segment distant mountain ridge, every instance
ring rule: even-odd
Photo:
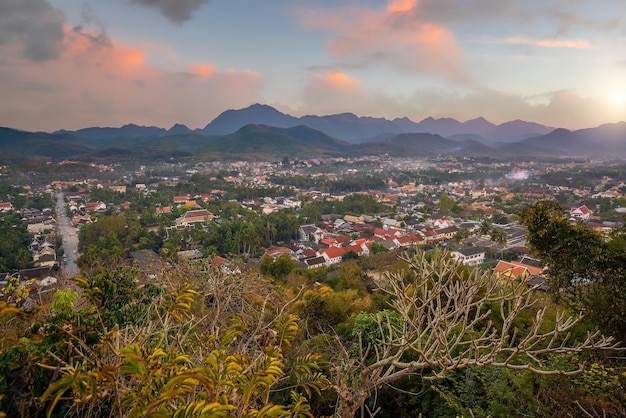
[[[220,135],[233,132],[248,124],[262,124],[270,126],[287,128],[299,125],[305,125],[351,143],[361,143],[380,135],[407,133],[426,133],[435,134],[445,137],[462,134],[471,134],[478,135],[488,143],[523,139],[548,133],[555,128],[531,122],[525,122],[519,120],[496,125],[481,117],[464,122],[460,122],[451,118],[435,119],[431,117],[415,122],[405,117],[391,120],[385,118],[369,117],[360,117],[350,113],[346,113],[322,116],[311,115],[296,117],[283,113],[268,105],[255,104],[246,108],[237,110],[228,110],[222,113],[202,129],[200,133],[211,135]]]
[[[224,111],[203,128],[192,130],[185,125],[177,124],[168,129],[151,126],[139,126],[135,124],[128,124],[118,128],[110,127],[92,127],[72,131],[62,130],[53,133],[70,133],[78,137],[99,140],[118,138],[156,138],[176,134],[224,135],[233,133],[245,126],[251,124],[287,128],[304,125],[350,143],[363,143],[377,137],[405,133],[428,133],[448,137],[460,135],[469,135],[478,136],[481,142],[489,144],[500,142],[510,142],[550,133],[554,128],[531,122],[517,120],[496,125],[481,117],[463,122],[450,118],[426,118],[419,122],[415,122],[405,117],[391,120],[384,118],[364,116],[360,117],[350,113],[345,113],[322,116],[312,115],[296,117],[283,113],[268,105],[254,104],[242,109],[232,109]]]

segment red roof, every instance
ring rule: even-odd
[[[303,251],[303,256],[306,258],[315,257],[317,254],[315,250],[308,248],[304,250]]]
[[[405,244],[413,242],[413,240],[410,236],[406,235],[404,236],[398,237],[396,238],[399,243],[401,244]]]
[[[322,254],[326,254],[330,259],[341,257],[347,252],[349,247],[329,247],[329,248],[318,251]]]
[[[585,205],[581,206],[577,209],[583,214],[586,214],[590,212],[589,208]]]
[[[267,254],[275,258],[281,255],[286,254],[291,254],[292,251],[288,248],[284,247],[272,247],[266,250]]]
[[[341,243],[346,243],[351,241],[351,238],[350,238],[346,236],[338,236],[336,237],[335,238],[335,242],[338,243],[343,244]]]

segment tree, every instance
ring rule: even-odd
[[[444,214],[449,214],[450,212],[454,207],[456,205],[453,199],[448,196],[447,194],[442,194],[439,201],[439,210]]]
[[[590,333],[581,341],[570,341],[569,331],[580,321],[581,316],[569,316],[561,312],[550,318],[547,309],[534,307],[533,290],[524,283],[503,283],[490,272],[475,269],[469,270],[452,259],[448,253],[437,252],[432,255],[421,252],[403,259],[409,264],[409,272],[388,274],[380,290],[391,297],[391,309],[401,317],[401,327],[391,314],[373,316],[380,336],[374,343],[368,342],[365,335],[357,333],[353,348],[344,350],[340,360],[335,361],[332,381],[338,396],[336,417],[352,417],[377,389],[390,385],[405,377],[417,374],[428,380],[442,379],[449,372],[475,366],[527,370],[544,375],[581,373],[583,364],[553,366],[543,361],[551,355],[582,352],[591,349],[607,349],[616,347],[613,340],[602,336],[597,332]],[[517,328],[520,317],[529,309],[534,310],[535,318],[523,332]]]
[[[623,276],[626,269],[626,230],[616,231],[610,239],[605,239],[590,229],[585,224],[569,222],[566,211],[554,201],[541,201],[523,211],[520,222],[528,228],[528,242],[532,253],[547,264],[548,282],[553,297],[558,300],[567,300],[577,308],[585,310],[586,315],[604,331],[626,342],[626,281]]]
[[[492,227],[491,223],[486,219],[482,219],[484,220],[482,221],[479,229],[479,233],[482,235],[489,235],[490,231],[491,231]]]
[[[386,247],[381,244],[377,242],[374,242],[372,245],[372,252],[374,255],[377,254],[384,252],[387,252],[388,250]]]
[[[359,255],[353,250],[348,250],[342,257],[342,261],[354,260],[358,260],[359,259]]]
[[[490,239],[495,242],[499,244],[504,244],[506,243],[508,239],[507,234],[505,230],[501,228],[493,227],[490,233]]]

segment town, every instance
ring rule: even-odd
[[[142,165],[132,172],[113,165],[89,165],[92,177],[55,179],[47,183],[5,185],[0,208],[5,228],[22,229],[28,233],[17,236],[12,259],[2,258],[2,282],[5,286],[12,276],[23,282],[34,279],[39,292],[54,286],[61,279],[101,264],[138,263],[144,273],[160,268],[164,263],[181,259],[209,258],[215,263],[259,267],[264,257],[274,260],[281,256],[291,259],[294,269],[334,268],[344,260],[415,247],[444,248],[464,264],[494,268],[501,274],[541,281],[542,266],[530,257],[525,246],[526,230],[518,222],[520,210],[534,201],[552,199],[567,207],[572,220],[582,221],[603,235],[621,227],[626,204],[623,165],[600,162],[501,162],[484,159],[452,157],[404,160],[385,157],[364,157],[270,162],[209,162],[190,165],[170,164],[148,168]],[[119,234],[106,242],[97,234],[83,232],[102,219],[109,223],[99,232]],[[135,223],[132,234],[110,228],[112,218]],[[64,161],[58,168],[78,166],[82,164]]]

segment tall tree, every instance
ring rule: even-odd
[[[581,222],[575,223],[569,221],[566,211],[554,201],[541,201],[526,209],[522,214],[520,222],[528,228],[528,242],[533,254],[547,264],[548,282],[552,295],[557,299],[566,300],[578,307],[582,307],[587,315],[605,331],[626,342],[626,266],[626,230],[617,231],[611,238],[605,238],[596,233]]]

